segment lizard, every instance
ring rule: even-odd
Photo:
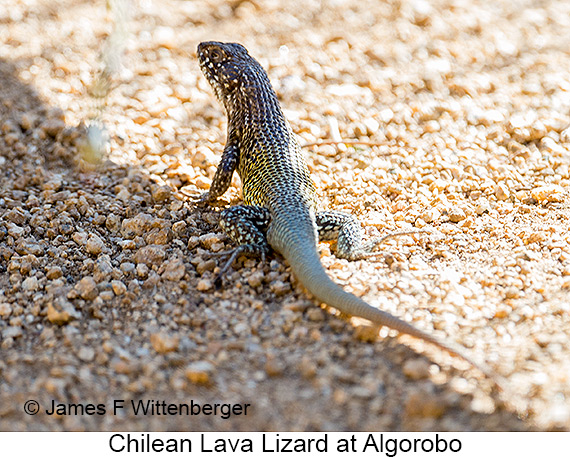
[[[216,277],[221,278],[237,257],[243,254],[261,257],[262,263],[271,249],[281,254],[288,262],[294,275],[316,299],[348,315],[356,316],[430,343],[465,360],[496,381],[495,374],[486,366],[476,362],[461,350],[393,315],[370,305],[360,298],[344,290],[329,277],[321,263],[316,242],[337,240],[336,256],[350,260],[364,259],[374,254],[372,250],[383,238],[363,243],[360,222],[353,216],[339,211],[319,211],[316,190],[299,144],[282,110],[276,94],[264,69],[241,44],[210,41],[198,44],[197,55],[200,68],[227,113],[227,140],[209,190],[199,198],[201,204],[212,204],[228,190],[235,170],[242,181],[243,205],[232,206],[220,212],[220,225],[237,247],[221,254],[231,255]]]

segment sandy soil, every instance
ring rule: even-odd
[[[111,140],[107,155],[97,168],[81,162],[81,137],[96,103],[87,95],[113,22],[102,1],[11,0],[0,16],[0,430],[570,430],[570,238],[568,234],[570,173],[570,3],[565,1],[371,0],[134,1],[131,6],[123,68],[116,76],[102,116]],[[341,138],[368,141],[374,146],[319,146],[304,149],[324,206],[353,213],[361,219],[369,236],[420,227],[431,233],[387,240],[379,261],[348,262],[334,258],[334,246],[321,245],[323,263],[333,278],[348,290],[438,336],[456,343],[505,378],[508,388],[501,394],[479,373],[428,345],[342,317],[315,305],[277,255],[265,263],[241,258],[219,291],[211,287],[219,260],[210,254],[232,247],[216,224],[219,208],[239,201],[239,178],[218,207],[199,209],[188,198],[208,189],[225,141],[225,115],[199,71],[195,57],[196,44],[211,39],[242,42],[266,68],[301,144]],[[152,400],[176,403],[251,404],[248,414],[234,417],[112,414],[113,400]],[[52,402],[103,405],[107,414],[45,414]],[[42,407],[37,415],[24,414],[24,402],[33,399]]]

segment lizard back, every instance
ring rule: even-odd
[[[288,122],[283,113],[274,90],[265,71],[257,61],[250,56],[244,47],[236,43],[205,42],[199,45],[198,51],[201,67],[217,96],[225,108],[228,116],[228,137],[235,135],[239,150],[239,157],[237,171],[242,181],[244,202],[249,205],[257,205],[267,207],[271,211],[288,203],[295,205],[304,204],[316,210],[316,191],[300,148]]]

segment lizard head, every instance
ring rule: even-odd
[[[245,47],[237,43],[226,43],[211,41],[198,44],[197,54],[201,70],[212,87],[218,98],[228,109],[239,94],[260,84],[268,85],[269,81],[267,75],[259,63],[249,55]]]

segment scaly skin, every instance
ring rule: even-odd
[[[398,318],[374,307],[342,289],[329,278],[321,264],[317,249],[318,240],[338,239],[336,256],[349,259],[365,258],[376,242],[362,245],[360,225],[352,216],[332,211],[318,213],[316,191],[298,143],[281,109],[277,97],[263,68],[239,43],[204,42],[197,47],[200,67],[226,111],[228,116],[227,142],[209,192],[203,196],[202,201],[213,202],[226,191],[230,184],[233,172],[237,170],[243,184],[244,206],[231,207],[222,212],[221,226],[238,245],[221,273],[226,270],[239,254],[247,253],[265,257],[271,248],[280,253],[289,263],[294,274],[317,299],[347,314],[357,316],[431,343],[467,361],[494,379],[489,369],[475,362],[459,350]]]

